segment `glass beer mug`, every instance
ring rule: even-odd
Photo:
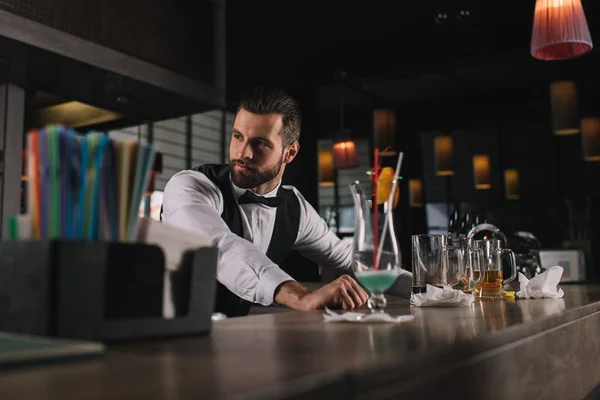
[[[433,234],[418,234],[412,236],[412,279],[413,293],[425,293],[427,285],[437,286],[441,288],[447,285],[455,286],[460,283],[463,278],[465,271],[465,265],[463,261],[463,254],[460,249],[448,243],[448,237],[445,235]]]
[[[482,249],[474,247],[470,245],[471,242],[463,235],[456,236],[448,235],[448,244],[459,249],[462,255],[462,259],[464,264],[463,271],[464,269],[463,277],[456,287],[456,288],[466,293],[472,293],[477,285],[481,283],[483,276],[480,272],[485,261],[485,257]]]
[[[478,283],[475,287],[476,295],[481,298],[502,298],[504,295],[504,286],[514,280],[517,274],[515,256],[511,249],[503,249],[501,240],[494,239],[492,240],[476,240],[472,242],[475,249],[480,249],[483,251],[484,259],[480,273],[483,274],[481,279],[477,279]],[[504,280],[503,273],[503,257],[505,254],[509,255],[511,272],[511,276]]]

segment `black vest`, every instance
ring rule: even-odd
[[[283,197],[283,203],[277,207],[276,216],[272,237],[266,255],[272,262],[285,269],[282,264],[295,242],[298,234],[300,218],[300,202],[293,191],[280,186],[277,195]],[[235,235],[243,237],[243,228],[240,210],[231,185],[230,174],[230,169],[229,165],[209,164],[204,164],[193,169],[203,173],[221,190],[224,202],[221,217]],[[251,303],[240,298],[217,281],[217,288],[214,311],[223,313],[230,317],[247,315],[250,309]]]

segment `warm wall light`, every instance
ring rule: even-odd
[[[488,155],[483,155],[473,155],[473,162],[474,180],[475,188],[482,190],[491,188],[490,160]]]
[[[600,161],[600,118],[596,117],[597,118],[584,118],[581,120],[582,146],[583,156],[585,161]]]
[[[122,117],[119,114],[106,110],[75,101],[72,101],[44,108],[37,111],[39,120],[42,125],[53,124],[61,124],[75,128],[95,124],[113,121]]]
[[[374,122],[374,144],[376,148],[383,150],[389,147],[393,148],[394,147],[396,132],[396,116],[394,110],[384,109],[374,110],[373,120]],[[387,154],[379,154],[384,156]],[[396,152],[389,152],[394,154]]]
[[[329,150],[319,150],[319,181],[321,186],[334,186],[333,156],[333,152]]]
[[[519,175],[518,170],[514,169],[508,169],[504,171],[505,188],[505,192],[506,198],[512,200],[519,199]]]
[[[533,57],[542,60],[566,60],[582,55],[590,51],[593,46],[588,26],[582,6],[581,0],[537,0],[535,8],[531,46],[531,53]]]
[[[453,166],[453,140],[451,136],[439,136],[434,138],[434,148],[435,158],[436,174],[444,176],[447,175],[454,175]]]
[[[559,81],[551,83],[550,88],[550,94],[552,115],[553,129],[555,135],[570,135],[580,133],[579,122],[577,94],[577,90],[575,82],[569,81]]]
[[[423,207],[422,190],[422,184],[420,179],[409,179],[409,202],[411,207]]]
[[[355,143],[351,140],[336,141],[333,146],[333,168],[337,170],[350,169],[355,168],[359,166]]]

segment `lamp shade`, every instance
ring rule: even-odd
[[[490,160],[488,155],[480,154],[473,156],[474,183],[476,189],[482,190],[491,189],[491,184]]]
[[[582,146],[583,156],[585,161],[600,161],[600,118],[596,117],[597,118],[584,118],[581,120]]]
[[[394,110],[386,109],[379,109],[374,111],[373,119],[374,125],[374,143],[376,148],[382,150],[388,147],[394,147],[396,132],[396,118]]]
[[[508,169],[504,171],[505,190],[505,194],[506,198],[512,200],[519,199],[519,174],[518,170],[514,169]]]
[[[436,173],[438,175],[445,176],[454,174],[453,165],[453,140],[451,136],[439,136],[434,138],[434,150]]]
[[[355,168],[359,166],[355,143],[352,140],[346,139],[345,140],[335,141],[333,147],[333,168],[337,170],[350,169]]]
[[[590,33],[581,2],[581,0],[537,0],[535,8],[531,46],[531,53],[533,57],[542,60],[564,60],[574,58],[590,51],[593,46]]]
[[[422,183],[420,179],[409,179],[409,202],[411,207],[423,207],[422,188]]]
[[[570,135],[580,133],[580,125],[577,95],[577,88],[575,82],[571,81],[557,81],[550,84],[550,92],[552,119],[553,130],[555,135]]]
[[[333,157],[333,154],[331,150],[320,150],[318,159],[319,163],[319,181],[321,186],[330,186],[334,185]]]

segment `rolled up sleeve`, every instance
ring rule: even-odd
[[[266,272],[264,272],[256,287],[255,302],[265,305],[271,305],[274,301],[274,293],[278,286],[287,281],[293,280],[293,278],[276,265],[274,268],[268,268]]]

